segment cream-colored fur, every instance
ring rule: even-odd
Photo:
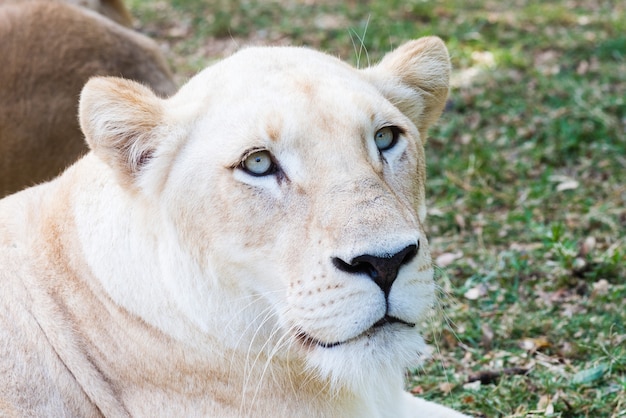
[[[328,55],[302,48],[248,48],[198,74],[170,99],[160,99],[144,86],[116,78],[94,78],[82,89],[79,121],[92,151],[55,180],[0,200],[0,414],[25,416],[338,417],[462,417],[459,413],[403,392],[404,369],[422,362],[427,349],[418,329],[434,300],[433,269],[424,228],[425,136],[429,125],[439,117],[448,92],[449,58],[443,42],[433,37],[412,41],[391,52],[375,67],[359,71]],[[396,143],[375,142],[376,132],[384,139],[396,134]],[[254,158],[263,167],[254,176]]]
[[[60,2],[44,1],[25,1],[19,2],[0,0],[0,55],[2,63],[0,70],[0,197],[56,176],[88,150],[77,120],[78,100],[82,87],[90,77],[111,75],[132,79],[146,84],[163,96],[174,94],[175,88],[167,64],[157,44],[144,36],[120,25],[92,11]]]

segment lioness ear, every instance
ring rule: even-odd
[[[387,99],[393,103],[397,108],[413,121],[420,133],[422,140],[426,139],[428,129],[440,116],[448,97],[450,72],[451,68],[448,52],[442,40],[437,37],[426,37],[408,42],[387,54],[379,64],[364,71]]]
[[[97,77],[89,80],[81,92],[79,107],[79,116],[81,128],[92,151],[115,171],[121,184],[132,187],[136,186],[136,182],[142,170],[152,158],[158,144],[159,135],[156,129],[163,120],[163,102],[148,88],[138,83],[128,80],[112,77]]]

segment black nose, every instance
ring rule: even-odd
[[[383,256],[376,256],[367,254],[358,256],[352,259],[349,263],[335,256],[332,261],[336,268],[345,272],[356,274],[365,273],[381,288],[387,297],[392,285],[395,280],[402,265],[409,263],[418,253],[418,245],[411,244],[395,254],[391,254]]]

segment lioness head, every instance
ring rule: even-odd
[[[93,153],[108,165],[127,196],[157,219],[154,240],[171,243],[160,261],[174,305],[202,332],[219,336],[226,347],[267,352],[276,357],[302,359],[308,366],[337,383],[358,384],[370,374],[394,373],[418,361],[426,348],[418,328],[434,298],[433,269],[425,232],[425,167],[424,144],[429,126],[439,117],[448,93],[449,57],[440,39],[429,37],[403,44],[375,66],[361,71],[327,55],[303,48],[248,48],[202,71],[170,99],[161,99],[140,84],[113,78],[94,78],[83,88],[80,105],[80,122]],[[113,298],[125,299],[110,288]]]

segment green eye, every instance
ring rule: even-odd
[[[398,137],[399,132],[398,128],[389,126],[380,129],[376,132],[374,138],[377,148],[381,151],[385,151],[391,148],[396,144]]]
[[[269,151],[261,150],[253,153],[246,157],[242,164],[242,169],[254,176],[263,176],[271,174],[275,172],[276,168]]]

